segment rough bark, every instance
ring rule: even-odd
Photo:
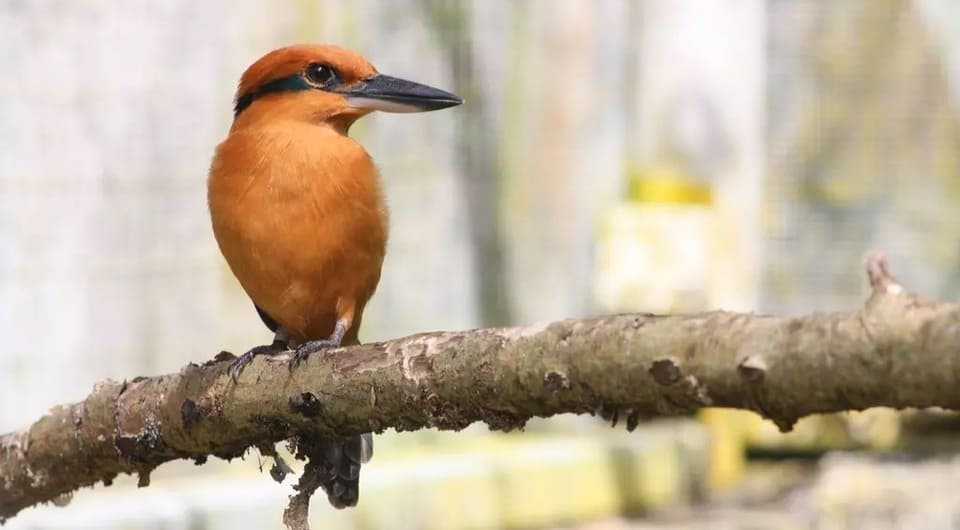
[[[83,402],[56,407],[28,428],[0,436],[0,519],[11,517],[24,508],[123,473],[138,473],[146,486],[151,469],[178,457],[203,462],[210,455],[233,458],[249,448],[291,438],[298,441],[301,454],[310,455],[309,440],[316,434],[350,435],[387,429],[414,430],[429,427],[457,430],[479,420],[498,430],[518,429],[531,417],[570,412],[622,417],[631,429],[641,417],[686,414],[706,405],[754,410],[786,430],[805,415],[882,406],[960,408],[960,308],[907,293],[888,273],[882,255],[874,254],[866,266],[874,293],[860,310],[789,318],[719,311],[677,316],[626,314],[521,327],[426,333],[390,341],[325,351],[290,371],[285,357],[256,359],[234,385],[227,373],[227,354],[201,365],[191,364],[175,374],[99,383]],[[297,495],[288,512],[290,525],[305,524],[307,495]],[[309,476],[301,479],[302,491],[311,491]]]

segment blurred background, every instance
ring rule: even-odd
[[[729,0],[721,3],[698,0],[392,0],[207,0],[0,0],[0,336],[0,432],[25,426],[54,404],[82,399],[97,380],[169,373],[224,349],[239,352],[270,337],[216,250],[205,205],[205,180],[211,153],[230,125],[234,85],[245,67],[271,48],[302,41],[337,43],[364,53],[383,72],[453,90],[467,99],[463,108],[419,115],[373,115],[352,130],[382,169],[392,213],[392,233],[381,285],[364,319],[363,341],[376,341],[422,331],[516,324],[626,310],[665,312],[721,308],[788,314],[857,308],[867,293],[861,261],[871,247],[886,249],[897,277],[916,292],[950,302],[960,299],[960,5],[946,0]],[[376,456],[363,472],[360,508],[334,513],[319,496],[312,511],[315,528],[960,528],[958,421],[946,413],[878,411],[807,419],[787,436],[751,414],[708,409],[696,418],[646,423],[631,435],[596,418],[563,417],[531,423],[522,434],[491,434],[481,425],[458,434],[427,432],[378,436]],[[155,473],[152,487],[138,491],[131,480],[78,493],[70,507],[29,509],[7,525],[11,528],[191,529],[277,528],[291,486],[270,481],[253,451],[242,462],[165,465]]]

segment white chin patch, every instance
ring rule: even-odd
[[[356,108],[364,109],[377,110],[385,112],[400,113],[407,113],[422,112],[423,109],[410,105],[377,99],[360,97],[347,97],[346,100],[349,105]]]

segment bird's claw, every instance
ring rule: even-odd
[[[273,344],[256,346],[235,359],[229,367],[228,371],[233,382],[236,383],[243,371],[256,356],[263,355],[273,355],[280,352],[284,349],[283,345],[275,341]]]
[[[296,350],[289,365],[291,370],[296,367],[311,354],[324,349],[337,347],[340,345],[338,341],[328,338],[329,339],[315,340],[306,342],[300,345]]]
[[[230,365],[228,371],[233,382],[236,383],[240,375],[244,369],[253,359],[255,355],[252,354],[253,349],[236,358]]]

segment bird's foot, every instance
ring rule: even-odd
[[[345,334],[350,324],[348,320],[342,318],[337,321],[334,329],[331,335],[325,339],[307,341],[299,346],[296,350],[289,366],[291,370],[296,367],[311,354],[327,348],[335,348],[341,345]]]
[[[329,348],[335,348],[340,346],[340,341],[332,338],[325,339],[309,341],[302,344],[296,349],[290,364],[290,370],[297,366],[311,354]]]
[[[286,344],[279,340],[275,340],[272,344],[256,346],[234,360],[231,364],[228,371],[234,383],[236,383],[239,377],[248,364],[256,357],[260,355],[274,355],[286,350]]]

